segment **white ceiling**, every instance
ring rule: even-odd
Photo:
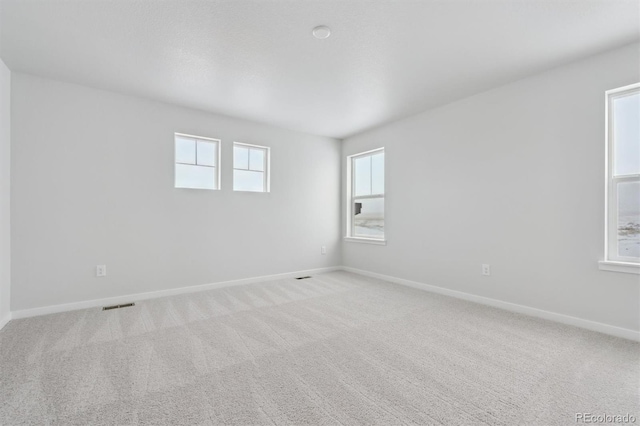
[[[640,0],[473,0],[389,1],[247,1],[25,0],[1,0],[1,57],[11,69],[62,80],[132,94],[321,135],[342,138],[364,130],[584,56],[639,40]],[[311,29],[322,23],[333,29],[330,39],[318,40],[311,36]]]

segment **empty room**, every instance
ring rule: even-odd
[[[640,0],[0,0],[0,425],[505,425],[640,424]]]

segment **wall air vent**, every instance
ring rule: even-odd
[[[107,306],[102,308],[103,311],[115,309],[128,307],[135,306],[135,303],[128,303],[126,304],[117,305]]]

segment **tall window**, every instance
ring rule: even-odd
[[[385,179],[385,158],[384,149],[378,149],[348,157],[349,161],[350,185],[348,189],[350,195],[348,217],[348,237],[378,240],[384,240],[385,236],[384,226],[385,222],[384,213]]]
[[[219,189],[219,158],[220,140],[181,134],[175,133],[175,188],[210,189],[210,190]]]
[[[606,257],[605,261],[622,262],[640,265],[640,83],[613,90],[607,92],[607,190]]]
[[[234,167],[234,180],[233,185],[234,191],[269,192],[269,167],[270,161],[269,156],[271,148],[260,146],[237,143],[234,143],[234,152],[233,157]]]

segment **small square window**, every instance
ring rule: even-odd
[[[235,191],[264,192],[269,192],[269,160],[270,148],[261,146],[251,145],[238,143],[234,143],[234,182],[233,186]]]
[[[206,138],[179,134],[175,134],[175,188],[204,189],[219,189],[219,155],[220,141],[215,139]]]

